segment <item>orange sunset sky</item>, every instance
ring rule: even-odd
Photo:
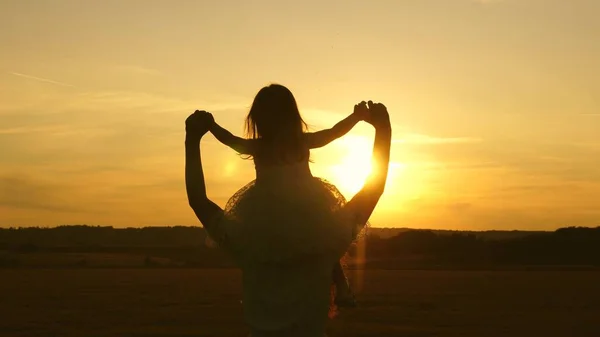
[[[243,119],[258,89],[273,82],[288,86],[296,96],[302,114],[314,130],[329,127],[350,113],[357,101],[372,99],[387,104],[393,124],[392,162],[387,190],[371,220],[373,226],[462,229],[553,229],[563,226],[600,226],[600,0],[513,0],[483,1],[461,0],[287,1],[122,1],[41,1],[5,0],[0,5],[0,226],[52,226],[64,224],[131,226],[199,224],[187,203],[184,182],[184,119],[196,109],[209,110],[222,125],[241,135]],[[374,131],[362,123],[346,137],[312,153],[312,172],[335,183],[348,196],[357,191],[366,175]],[[253,165],[207,135],[202,144],[209,195],[222,205],[231,194],[254,177]]]

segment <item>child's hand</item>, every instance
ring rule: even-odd
[[[364,121],[368,120],[370,116],[370,113],[366,102],[362,100],[362,102],[354,106],[354,111],[353,113],[359,120]]]
[[[206,118],[209,124],[209,131],[212,130],[213,127],[216,123],[214,117],[211,113],[207,112],[204,113],[208,116]]]
[[[201,117],[205,122],[208,125],[209,131],[212,131],[213,127],[215,124],[216,123],[213,115],[209,112],[203,110],[199,113],[202,115]]]
[[[207,133],[214,124],[214,118],[209,112],[197,110],[187,118],[185,122],[186,126],[186,134],[201,138],[205,133]]]

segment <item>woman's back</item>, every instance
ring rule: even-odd
[[[324,259],[323,255],[308,255],[301,259],[290,260],[284,263],[250,263],[241,265],[243,273],[243,290],[244,312],[245,318],[252,331],[252,337],[291,337],[295,336],[308,337],[322,337],[328,318],[331,280],[331,267],[337,257],[332,254],[331,259]]]

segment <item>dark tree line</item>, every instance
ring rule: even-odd
[[[600,266],[600,227],[594,228],[570,227],[559,229],[553,232],[543,232],[502,240],[493,240],[481,238],[472,233],[457,233],[442,235],[426,230],[408,231],[387,239],[380,239],[376,237],[367,238],[366,251],[367,259],[382,260],[392,257],[415,261],[421,264],[466,266],[505,265],[557,265]]]
[[[23,228],[0,228],[0,249],[13,249],[26,245],[42,248],[68,247],[91,248],[132,247],[192,247],[204,245],[205,231],[199,227],[186,227],[182,226],[166,227],[118,228],[107,226],[97,226],[76,225],[72,226],[62,226],[50,228],[31,227]]]
[[[375,234],[365,237],[366,267],[383,268],[430,267],[478,267],[539,265],[570,266],[600,266],[600,228],[569,227],[550,232],[537,232],[519,236],[510,236],[504,239],[490,239],[473,232],[440,232],[425,230],[406,230],[388,238],[381,238]],[[206,235],[203,229],[198,227],[161,227],[125,228],[78,226],[63,226],[54,228],[22,228],[0,229],[0,251],[16,254],[39,253],[103,253],[142,254],[148,256],[167,258],[183,262],[179,265],[199,267],[233,266],[232,262],[221,250],[208,248],[204,244]],[[147,266],[153,265],[152,259],[146,258]],[[356,253],[356,249],[350,249],[350,256]]]

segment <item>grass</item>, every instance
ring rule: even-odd
[[[600,336],[600,271],[497,271],[493,272],[429,271],[385,271],[367,270],[361,277],[360,271],[352,271],[351,279],[358,294],[360,308],[343,311],[330,325],[329,336],[459,336],[463,337],[522,336],[558,336],[573,337]],[[26,269],[22,270],[0,270],[0,336],[115,336],[245,336],[247,332],[242,319],[240,273],[234,270],[176,269]]]

